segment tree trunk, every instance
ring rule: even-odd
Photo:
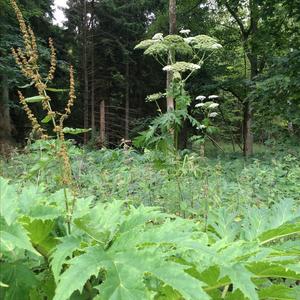
[[[252,120],[252,113],[250,103],[247,101],[248,102],[244,103],[243,116],[243,152],[245,157],[247,157],[253,154],[253,135],[251,130]]]
[[[253,143],[252,122],[253,115],[252,112],[251,104],[248,100],[244,103],[243,120],[243,138],[244,144],[243,149],[243,153],[245,157],[251,156],[253,153]],[[253,81],[258,74],[258,64],[257,55],[253,53],[253,49],[250,49],[251,53],[248,54],[248,58],[250,63],[251,72],[250,75],[250,79]]]
[[[248,28],[246,28],[241,17],[239,16],[237,11],[226,1],[224,4],[227,9],[236,22],[239,27],[242,39],[243,48],[246,55],[249,61],[251,69],[250,80],[253,80],[257,75],[259,71],[258,66],[257,48],[254,42],[258,30],[259,10],[258,4],[256,0],[249,0],[248,5],[249,17],[250,23]],[[246,157],[253,154],[253,135],[251,130],[252,120],[252,110],[250,101],[246,97],[243,109],[243,128],[242,132],[244,145],[243,148],[243,152]]]
[[[176,32],[176,0],[169,0],[169,34],[175,34]],[[174,110],[174,100],[172,96],[168,96],[167,99],[167,111]],[[167,90],[169,89],[172,81],[173,75],[172,77],[172,72],[167,72],[167,82],[166,86]],[[173,53],[170,52],[169,55],[168,62],[170,65],[173,61]]]
[[[129,138],[129,110],[130,106],[129,91],[130,91],[129,87],[130,83],[129,78],[129,60],[127,57],[126,68],[126,83],[125,100],[125,140],[128,140]]]
[[[249,0],[250,20],[250,24],[249,31],[246,35],[245,31],[243,35],[244,37],[244,48],[248,58],[250,64],[250,68],[251,72],[250,75],[250,79],[252,82],[259,73],[258,66],[258,58],[256,52],[256,47],[253,42],[256,34],[258,30],[258,7],[256,1]],[[245,157],[249,156],[253,154],[253,136],[251,128],[252,124],[252,119],[253,117],[251,104],[248,99],[244,104],[244,112],[243,127],[243,136],[244,144],[243,151]]]
[[[92,2],[93,11],[92,20],[91,27],[92,25],[92,29],[91,48],[91,120],[92,136],[94,139],[95,135],[95,128],[96,130],[95,123],[95,51],[94,46],[95,48],[94,41],[94,26],[95,28],[94,21],[94,2]]]
[[[100,129],[99,127],[100,135],[100,146],[101,148],[105,146],[106,142],[106,131],[105,124],[106,126],[105,117],[105,102],[103,99],[100,103]]]
[[[88,76],[87,55],[87,0],[83,0],[83,46],[83,65],[82,65],[84,81],[84,91],[83,95],[84,101],[84,127],[85,129],[89,128],[89,104],[88,99],[89,95]],[[88,141],[88,133],[84,133],[84,143],[86,144]]]
[[[12,129],[11,127],[11,123],[9,107],[9,93],[8,78],[6,74],[2,74],[2,96],[0,100],[0,144],[8,144],[10,143],[12,139],[11,134]]]

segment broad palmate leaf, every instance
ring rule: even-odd
[[[67,257],[71,256],[74,250],[80,247],[80,239],[73,236],[68,236],[61,239],[61,243],[60,244],[56,246],[55,251],[52,253],[51,258],[51,268],[56,282],[57,282],[63,265]]]
[[[208,295],[203,291],[201,282],[189,275],[185,272],[186,266],[170,261],[165,260],[161,252],[157,250],[150,251],[142,250],[137,250],[118,252],[105,251],[101,246],[90,247],[84,254],[74,258],[70,262],[70,267],[61,275],[54,300],[65,300],[69,298],[76,289],[81,290],[89,278],[93,275],[98,276],[100,270],[105,270],[105,275],[104,283],[99,286],[100,293],[97,299],[114,300],[112,299],[127,300],[150,299],[150,292],[147,288],[144,282],[144,278],[147,273],[155,277],[179,292],[186,300],[203,300],[210,299]]]

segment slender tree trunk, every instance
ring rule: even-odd
[[[169,0],[169,34],[175,34],[176,32],[176,0]],[[167,111],[174,110],[174,100],[172,96],[168,96],[167,99]],[[172,72],[167,72],[167,82],[166,86],[167,90],[169,89],[172,81],[173,75],[172,77]],[[170,52],[169,55],[168,62],[169,64],[173,62],[173,53]]]
[[[248,101],[244,103],[243,116],[243,142],[244,140],[243,147],[243,152],[245,157],[247,157],[253,154],[253,135],[251,130],[252,120],[252,115],[250,103]]]
[[[83,15],[84,13],[83,20],[83,63],[82,70],[83,68],[84,86],[84,91],[83,95],[84,101],[84,127],[85,129],[89,128],[89,103],[88,99],[89,95],[88,76],[87,54],[87,0],[83,0]],[[84,133],[84,143],[86,144],[88,140],[88,133]]]
[[[0,144],[6,144],[10,143],[12,138],[11,136],[11,132],[12,128],[11,127],[11,123],[9,107],[9,93],[8,78],[6,74],[3,74],[1,79],[2,83],[1,82],[2,88],[2,95],[0,101]]]
[[[244,104],[243,119],[243,137],[244,143],[243,152],[245,157],[251,156],[253,153],[253,141],[252,124],[253,114],[251,105],[250,101],[247,100]],[[253,50],[251,48],[251,53],[248,54],[248,57],[250,64],[251,71],[250,76],[250,80],[254,80],[255,78],[258,74],[258,62],[257,55],[253,54]]]
[[[91,48],[91,120],[92,136],[94,139],[95,135],[95,129],[96,131],[95,122],[95,56],[94,33],[95,33],[94,30],[95,25],[94,18],[94,1],[92,1],[93,12],[92,19],[92,24],[91,22],[92,29]]]
[[[126,69],[126,84],[125,101],[125,139],[128,140],[129,138],[129,115],[130,101],[129,97],[130,87],[129,70],[129,60],[127,56]]]
[[[244,46],[250,65],[250,80],[253,81],[259,72],[258,61],[258,57],[256,53],[255,44],[252,43],[255,38],[256,34],[258,30],[258,8],[256,0],[249,0],[250,20],[250,24],[249,33],[244,36]],[[251,129],[252,125],[253,114],[251,104],[252,103],[248,100],[244,103],[244,107],[243,134],[244,144],[243,151],[245,157],[249,156],[253,154],[253,134]]]
[[[102,148],[106,143],[106,130],[105,125],[106,127],[105,114],[105,102],[103,99],[100,103],[100,129],[99,127],[100,135],[100,144]]]

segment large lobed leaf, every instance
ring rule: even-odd
[[[90,247],[84,254],[83,254],[71,260],[69,269],[61,275],[54,300],[66,300],[77,289],[81,290],[88,279],[93,275],[98,276],[100,270],[104,269],[106,277],[103,284],[99,287],[100,293],[98,299],[112,300],[113,299],[123,300],[142,299],[149,299],[150,292],[143,281],[146,274],[151,274],[180,293],[186,300],[205,300],[210,298],[203,290],[201,282],[189,275],[185,272],[186,266],[170,261],[164,260],[160,252],[134,250],[115,253],[110,251],[106,252],[101,246]]]

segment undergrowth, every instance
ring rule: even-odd
[[[59,178],[54,175],[58,163],[52,159],[51,141],[40,141],[31,146],[30,152],[14,156],[10,162],[3,164],[2,176],[13,180],[1,178],[1,288],[4,299],[213,299],[298,299],[300,272],[299,266],[300,252],[299,165],[296,157],[289,155],[262,161],[257,159],[246,162],[242,160],[204,160],[193,154],[175,161],[166,169],[153,164],[153,153],[139,154],[133,151],[106,150],[94,152],[86,151],[69,144],[68,149],[72,163],[72,169],[79,193],[76,199],[69,235],[66,221],[69,220],[64,203],[65,196],[64,188],[59,188]]]

